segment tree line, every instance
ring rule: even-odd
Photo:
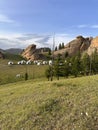
[[[64,43],[59,43],[59,45],[55,47],[55,51],[59,50],[64,49]]]
[[[53,76],[57,78],[59,80],[60,77],[64,77],[68,78],[69,76],[73,76],[75,77],[89,75],[97,74],[98,72],[98,53],[96,49],[91,55],[86,54],[88,53],[82,54],[80,52],[76,55],[71,57],[68,56],[63,58],[62,55],[59,54],[55,60],[54,60],[52,65],[48,67],[45,73],[46,76],[48,80],[53,80]]]

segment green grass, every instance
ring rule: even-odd
[[[13,83],[2,85],[0,87],[0,130],[98,130],[98,75],[94,76],[91,76],[79,78],[67,79],[62,79],[58,81],[56,80],[51,82],[47,81],[44,79],[37,79],[19,82],[17,83]]]
[[[26,78],[24,78],[26,71],[26,69],[29,77],[29,79],[31,79],[45,77],[45,71],[47,67],[48,66],[44,66],[30,65],[7,65],[8,61],[9,60],[0,60],[0,84],[4,84],[18,81],[22,81]],[[18,74],[21,74],[21,77],[20,78],[16,78],[17,73]]]
[[[5,53],[4,56],[5,59],[15,61],[23,60],[24,59],[21,55],[8,53]]]

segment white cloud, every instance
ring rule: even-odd
[[[89,26],[85,24],[81,24],[83,25],[79,25],[76,27],[81,28],[87,28]]]
[[[77,27],[82,29],[83,28],[87,28],[98,29],[98,24],[94,25],[90,25],[83,24],[79,25]]]
[[[32,44],[36,44],[37,46],[37,48],[42,47],[48,47],[52,48],[53,44],[53,35],[48,34],[50,35],[48,35],[44,34],[46,35],[42,34],[8,34],[10,35],[6,34],[0,34],[0,48],[4,49],[11,48],[25,48],[29,45]],[[73,38],[66,34],[56,34],[55,37],[55,46],[59,44],[60,43],[64,42],[65,44],[72,40]]]
[[[14,23],[14,20],[10,19],[8,16],[1,14],[0,15],[0,22],[5,23]]]
[[[93,28],[98,29],[98,25],[92,25],[91,28]]]

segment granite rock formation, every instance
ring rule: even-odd
[[[79,53],[77,52],[84,53],[82,52],[86,52],[90,55],[96,48],[98,51],[98,37],[94,38],[90,37],[85,38],[82,36],[77,36],[76,38],[64,46],[64,49],[59,50],[55,51],[54,52],[54,57],[57,57],[59,53],[60,54],[63,56],[66,54],[67,51],[68,55],[69,56],[73,56],[77,54]],[[41,60],[46,59],[45,53],[49,52],[49,48],[42,48],[36,49],[36,45],[34,44],[33,44],[29,46],[22,52],[22,56],[27,59],[34,60]]]
[[[82,52],[81,53],[87,50],[89,47],[91,43],[91,38],[85,38],[82,36],[77,36],[76,39],[72,40],[72,41],[65,45],[64,49],[59,50],[54,52],[54,55],[63,54],[65,54],[67,52],[69,56],[72,56],[78,53],[78,52]]]
[[[33,45],[29,45],[22,53],[22,56],[28,60],[33,60],[31,61],[35,60],[39,60],[46,59],[45,52],[46,54],[49,50],[49,48],[42,48],[36,49],[36,45],[35,44],[31,44]]]
[[[94,38],[93,38],[91,42],[91,44],[88,49],[87,51],[90,56],[96,49],[98,53],[98,36]]]

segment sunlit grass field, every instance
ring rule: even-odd
[[[14,83],[5,84],[0,86],[0,130],[98,130],[98,75],[94,76],[90,76],[77,78],[62,79],[58,81],[56,80],[52,81],[47,81],[47,79],[43,78],[35,79],[26,81],[22,81]]]
[[[26,71],[28,73],[28,77],[29,79],[33,79],[38,78],[45,77],[45,71],[48,66],[43,65],[39,66],[35,65],[16,65],[18,64],[14,65],[10,65],[6,64],[8,63],[8,60],[2,60],[0,63],[0,84],[4,84],[18,81],[22,81],[25,80],[25,75]],[[15,76],[18,74],[20,74],[20,77]]]

